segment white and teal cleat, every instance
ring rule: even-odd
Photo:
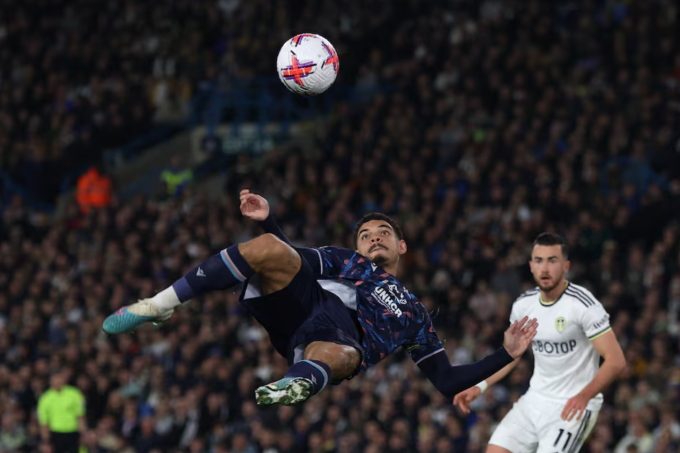
[[[135,330],[144,323],[152,323],[156,325],[163,323],[170,319],[174,311],[173,309],[163,312],[158,307],[151,299],[144,299],[134,304],[120,308],[118,311],[106,318],[102,326],[105,333],[112,334],[119,334],[131,332]]]
[[[256,403],[263,406],[270,405],[282,405],[291,406],[299,404],[307,400],[312,396],[313,390],[313,384],[311,380],[299,377],[292,378],[283,378],[277,381],[261,387],[256,390]]]

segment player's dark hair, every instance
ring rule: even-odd
[[[382,213],[373,212],[365,215],[358,221],[354,229],[353,234],[355,245],[356,248],[358,245],[358,234],[362,226],[368,222],[375,220],[383,221],[391,226],[398,240],[403,240],[403,234],[401,229],[399,225],[395,220],[388,216]]]
[[[562,254],[566,260],[569,254],[569,249],[567,244],[564,238],[558,234],[545,232],[538,235],[533,243],[534,248],[536,245],[547,246],[560,245]]]

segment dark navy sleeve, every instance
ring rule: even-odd
[[[513,361],[512,357],[502,348],[478,362],[459,366],[452,366],[432,324],[432,320],[424,306],[413,297],[415,304],[415,310],[412,322],[418,329],[417,333],[404,344],[411,357],[425,375],[441,393],[449,398],[489,377]]]
[[[287,244],[292,246],[291,242],[284,233],[275,220],[271,213],[264,221],[258,222],[261,228],[267,233],[272,234]]]
[[[332,278],[338,278],[351,268],[350,261],[355,252],[350,250],[336,247],[321,247],[317,248],[297,247],[296,249],[312,268],[313,272],[317,275],[321,275]]]
[[[503,347],[492,354],[477,362],[469,364],[457,366],[452,366],[446,354],[442,352],[436,353],[422,359],[418,364],[419,368],[425,375],[442,394],[451,399],[457,394],[488,378],[512,362],[514,360]]]
[[[327,247],[311,248],[311,250],[318,254],[319,269],[319,273],[329,277],[338,277],[345,274],[351,267],[351,260],[356,255],[355,251],[349,249],[338,247],[329,246]]]
[[[443,345],[436,333],[431,319],[424,306],[416,301],[416,310],[411,321],[415,326],[416,334],[407,340],[404,345],[412,360],[417,364],[431,356],[439,352],[444,351]]]

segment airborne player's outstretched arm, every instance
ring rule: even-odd
[[[455,395],[453,402],[453,404],[459,406],[463,413],[468,414],[471,412],[469,405],[482,394],[482,384],[484,389],[484,390],[500,381],[508,375],[516,366],[519,362],[521,357],[517,357],[509,364],[491,376]]]
[[[453,399],[456,394],[490,377],[512,363],[523,354],[536,334],[538,324],[535,319],[529,321],[528,317],[513,323],[504,334],[504,346],[492,354],[475,363],[457,366],[451,366],[443,348],[427,353],[427,348],[431,349],[436,337],[433,329],[427,329],[423,331],[419,338],[407,346],[412,358],[426,376],[440,392],[448,398]]]
[[[469,406],[473,402],[487,390],[490,387],[497,383],[507,376],[516,366],[519,362],[521,357],[517,357],[511,363],[489,377],[484,379],[455,395],[453,402],[453,404],[458,406],[464,414],[469,414],[471,411]],[[513,309],[511,313],[510,320],[511,325],[519,319],[520,315],[515,311],[517,305],[513,305]]]

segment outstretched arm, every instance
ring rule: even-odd
[[[469,388],[459,393],[454,397],[453,404],[459,406],[463,413],[468,414],[470,413],[470,404],[475,400],[489,387],[500,381],[512,371],[520,360],[520,356],[511,363],[492,375],[492,376]]]
[[[456,366],[451,365],[445,353],[438,353],[422,361],[418,365],[421,370],[439,391],[449,399],[453,399],[456,394],[472,386],[497,372],[509,364],[513,362],[513,358],[504,348],[500,348],[492,354],[477,362],[469,364]]]
[[[512,363],[517,358],[521,356],[530,344],[535,335],[538,324],[535,319],[527,323],[528,319],[526,317],[521,321],[513,323],[505,333],[504,345],[499,350],[479,361],[471,364],[456,366],[452,366],[443,350],[422,359],[417,363],[420,369],[439,391],[448,398],[453,399],[456,394],[490,377]]]
[[[270,233],[289,245],[292,246],[292,242],[287,237],[281,229],[271,214],[268,202],[262,196],[251,193],[248,189],[243,189],[240,193],[240,210],[244,216],[257,222],[265,233]]]

